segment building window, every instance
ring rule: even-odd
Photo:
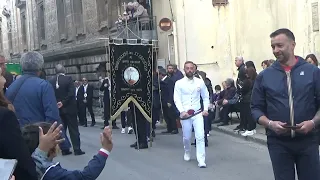
[[[100,25],[100,30],[107,27],[108,23],[109,4],[108,0],[96,0],[97,8],[98,17],[98,21]]]
[[[37,17],[38,22],[39,38],[41,41],[45,40],[45,7],[44,9],[43,1],[39,1],[38,4],[38,19]]]
[[[58,29],[60,38],[60,40],[67,40],[66,24],[65,17],[66,19],[65,6],[65,0],[56,0],[57,12]]]
[[[228,0],[212,0],[213,6],[224,6],[228,4]]]
[[[84,29],[83,14],[83,9],[82,0],[73,0],[72,3],[73,7],[73,11],[74,21],[76,32],[77,35],[80,35],[84,33]]]

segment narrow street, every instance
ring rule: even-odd
[[[97,180],[107,180],[111,179],[122,180],[180,180],[236,180],[269,180],[273,178],[272,169],[268,154],[267,148],[261,145],[243,140],[217,132],[213,132],[209,138],[209,146],[207,149],[207,169],[198,169],[195,157],[195,151],[192,152],[192,160],[188,162],[183,161],[183,150],[181,133],[178,135],[161,135],[159,130],[152,148],[145,150],[138,151],[129,147],[135,140],[134,135],[120,134],[120,130],[113,130],[114,148],[104,170]],[[99,140],[100,126],[90,128],[80,128],[82,148],[87,154],[83,156],[73,156],[59,157],[56,160],[61,162],[62,166],[69,169],[82,169],[92,157],[100,149],[100,138]]]

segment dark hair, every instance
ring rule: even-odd
[[[252,67],[252,68],[256,69],[253,61],[247,61],[245,64],[246,67],[248,68]]]
[[[262,60],[261,66],[264,64],[268,67],[271,65],[269,60],[264,60],[263,62]]]
[[[273,59],[272,59],[268,60],[268,61],[270,65],[270,66],[276,61]]]
[[[281,34],[284,34],[285,35],[290,39],[294,41],[295,41],[295,37],[293,33],[293,32],[288,29],[284,28],[280,28],[282,29],[279,29],[270,34],[270,38],[273,38]]]
[[[249,79],[253,82],[254,82],[257,76],[256,69],[252,68],[254,67],[250,67],[246,69],[246,73]]]
[[[314,54],[310,54],[306,56],[305,60],[308,60],[306,59],[311,58],[313,60],[314,64],[318,66],[318,61],[315,55]]]
[[[183,64],[186,65],[187,64],[191,64],[195,65],[196,68],[195,62],[194,64],[192,61],[187,61]]]
[[[23,138],[25,141],[29,150],[30,154],[32,154],[38,146],[39,144],[39,127],[41,127],[43,131],[44,134],[46,134],[49,130],[52,124],[44,122],[39,122],[41,123],[38,123],[27,125],[22,128],[22,134]]]
[[[217,85],[213,88],[216,90],[220,91],[221,90],[221,86],[219,85]]]
[[[11,104],[4,95],[5,94],[1,92],[0,95],[0,106],[3,107],[8,108],[9,104]]]
[[[159,69],[158,71],[160,75],[164,75],[164,77],[167,73],[165,69]]]

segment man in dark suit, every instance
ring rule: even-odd
[[[109,121],[111,116],[110,113],[110,92],[109,90],[110,86],[110,82],[108,78],[104,78],[102,82],[99,90],[104,92],[103,100],[104,106],[104,127],[109,126]],[[120,128],[116,126],[116,120],[112,121],[112,129],[118,129]],[[105,127],[101,128],[104,129],[104,128]]]
[[[163,110],[164,118],[166,122],[167,126],[167,131],[162,132],[164,133],[178,134],[178,130],[176,120],[176,116],[173,98],[174,88],[174,83],[172,79],[168,77],[165,69],[159,69],[159,77],[161,81],[160,83],[161,93],[161,98]]]
[[[79,121],[79,125],[83,126],[85,123],[84,116],[85,118],[85,105],[83,101],[84,101],[84,88],[81,84],[81,82],[76,80],[74,84],[75,84],[75,94],[77,106],[77,114]]]
[[[87,127],[87,121],[86,110],[87,108],[89,112],[91,117],[92,123],[91,122],[91,127],[93,127],[94,126],[96,122],[95,121],[95,117],[93,111],[93,86],[89,84],[88,85],[88,80],[85,78],[82,79],[83,85],[82,84],[83,88],[84,89],[83,94],[79,94],[82,95],[83,95],[84,99],[83,101],[85,106],[84,113],[84,127]],[[82,93],[82,92],[78,92],[81,93]]]
[[[65,75],[66,70],[65,69],[61,64],[59,64],[55,67],[55,71],[57,75],[49,81],[51,83],[55,90],[55,94],[57,101],[61,118],[64,126],[64,128],[65,132],[69,127],[69,132],[75,155],[79,155],[86,154],[81,150],[80,145],[80,135],[77,122],[76,115],[77,113],[75,96],[74,89],[74,85],[71,77]],[[65,155],[71,154],[71,152],[66,150],[62,150],[62,154]]]

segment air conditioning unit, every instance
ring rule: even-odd
[[[212,0],[213,6],[223,6],[228,4],[228,0]]]

